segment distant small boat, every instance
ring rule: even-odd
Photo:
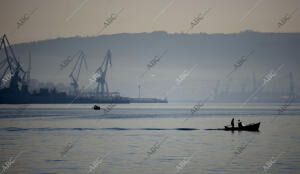
[[[93,108],[95,110],[100,110],[101,109],[100,106],[94,105]]]
[[[234,130],[243,131],[241,130],[250,131],[259,131],[260,122],[256,123],[254,123],[248,124],[244,126],[240,127],[233,127],[233,128],[230,126],[224,126],[225,128],[225,130],[229,130],[234,131]]]

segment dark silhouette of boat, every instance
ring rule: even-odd
[[[93,108],[95,110],[100,110],[101,109],[100,106],[96,105],[94,105]]]
[[[248,124],[244,126],[240,127],[232,127],[228,125],[229,126],[224,126],[225,128],[225,130],[236,131],[234,130],[241,131],[259,131],[260,122],[256,123],[254,123]]]

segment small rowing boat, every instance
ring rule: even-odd
[[[229,130],[233,131],[237,130],[240,131],[259,131],[260,122],[256,123],[253,123],[245,125],[246,126],[238,127],[224,126],[225,128],[225,130]]]
[[[96,110],[100,110],[100,106],[94,105],[93,109]]]

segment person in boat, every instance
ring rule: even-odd
[[[241,121],[239,119],[238,122],[238,127],[241,128],[243,127],[243,125]]]
[[[234,118],[232,118],[231,123],[232,128],[234,128]]]

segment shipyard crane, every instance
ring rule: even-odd
[[[10,80],[11,85],[13,85],[13,88],[17,88],[18,84],[18,82],[22,82],[22,79],[18,76],[20,76],[19,73],[20,73],[24,74],[25,72],[19,61],[18,61],[12,48],[8,40],[6,35],[4,34],[1,39],[0,48],[0,71],[1,71],[0,78],[0,86],[2,85],[4,77],[8,75],[11,77]],[[2,60],[2,57],[4,54],[4,58]],[[1,52],[2,51],[3,49],[3,52]]]
[[[78,90],[78,81],[81,70],[82,63],[86,64],[85,65],[86,70],[88,69],[87,66],[86,59],[86,55],[82,52],[84,51],[80,51],[79,54],[79,55],[73,68],[70,74],[69,73],[69,78],[70,76],[72,83],[71,81],[71,86],[73,86],[75,95],[77,95],[79,91]]]
[[[293,74],[291,71],[289,74],[290,87],[289,85],[290,89],[290,92],[289,90],[290,96],[295,97],[296,93],[295,95],[294,87],[294,83]]]
[[[25,94],[26,93],[28,92],[28,88],[30,80],[31,64],[31,52],[29,52],[29,56],[28,58],[29,60],[28,67],[27,71],[23,74],[22,81],[23,86],[22,84],[22,90]]]
[[[96,71],[99,75],[96,80],[97,84],[96,93],[96,97],[99,98],[99,88],[101,84],[101,90],[100,95],[103,99],[103,97],[107,97],[109,96],[109,92],[108,85],[106,81],[106,75],[108,68],[108,64],[110,64],[110,68],[112,66],[111,62],[112,56],[111,57],[111,52],[112,51],[108,50],[104,59],[104,60],[101,65]]]
[[[214,89],[214,100],[216,100],[219,93],[219,90],[220,80],[218,80]]]

